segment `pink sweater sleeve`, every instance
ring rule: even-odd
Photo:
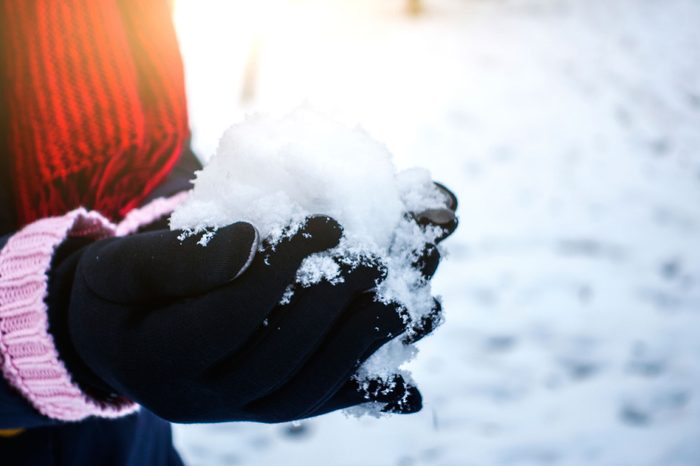
[[[43,219],[30,224],[12,236],[0,252],[0,363],[4,377],[16,389],[41,413],[51,418],[66,421],[78,421],[90,416],[109,417],[119,417],[133,412],[139,408],[136,404],[124,398],[106,401],[97,400],[83,393],[73,381],[58,353],[48,327],[47,306],[45,300],[48,290],[48,272],[55,249],[68,237],[85,237],[93,239],[125,235],[171,212],[184,198],[183,193],[170,198],[156,199],[144,207],[133,211],[120,224],[115,225],[97,213],[78,209],[62,216]]]

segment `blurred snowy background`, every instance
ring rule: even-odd
[[[305,101],[350,122],[359,122],[394,153],[398,167],[424,166],[459,195],[461,228],[448,243],[451,253],[434,280],[434,290],[445,298],[446,324],[424,342],[411,368],[425,398],[425,409],[417,415],[376,419],[330,415],[296,425],[232,424],[176,427],[176,444],[191,465],[455,465],[540,465],[683,466],[700,465],[700,2],[696,0],[423,0],[177,0],[176,17],[186,64],[195,148],[204,160],[212,153],[223,130],[252,110],[284,112]]]

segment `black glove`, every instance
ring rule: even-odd
[[[456,210],[458,206],[458,201],[456,195],[442,184],[434,181],[435,186],[445,199],[445,207],[437,209],[430,209],[420,212],[413,212],[412,215],[417,223],[422,226],[436,226],[441,228],[442,232],[437,239],[438,243],[450,236],[456,229],[458,225],[458,219],[456,215]]]
[[[456,195],[441,183],[434,182],[435,187],[440,191],[445,200],[445,207],[440,209],[431,209],[420,212],[412,212],[408,214],[417,224],[424,228],[431,227],[440,227],[440,233],[436,239],[435,244],[426,244],[422,252],[414,263],[415,267],[421,270],[426,280],[431,280],[439,265],[441,258],[437,245],[453,234],[459,223],[456,214],[458,203]],[[433,309],[427,314],[422,317],[420,321],[411,323],[409,330],[402,339],[405,344],[414,343],[425,336],[433,332],[442,321],[442,307],[439,301],[435,299]]]
[[[287,286],[293,282],[301,261],[310,254],[336,246],[342,229],[328,217],[314,217],[293,237],[254,255],[259,241],[255,229],[248,223],[237,223],[219,230],[206,247],[197,246],[197,237],[179,241],[177,232],[161,230],[102,240],[90,245],[73,244],[57,253],[50,281],[49,303],[51,329],[62,357],[82,387],[100,399],[122,394],[166,419],[178,422],[207,422],[241,420],[279,422],[304,418],[369,401],[387,402],[385,410],[395,412],[415,412],[421,408],[420,392],[398,376],[388,384],[379,384],[367,394],[352,377],[359,366],[379,347],[407,330],[395,306],[377,303],[369,291],[385,273],[377,264],[367,264],[343,272],[344,282],[334,285],[324,282],[296,291],[289,305],[278,305]]]
[[[390,380],[376,380],[365,382],[362,386],[356,381],[351,381],[344,386],[322,410],[324,412],[369,401],[384,402],[383,412],[408,413],[418,411],[422,405],[422,397],[416,386],[407,383],[401,376],[396,375]],[[436,187],[444,197],[445,203],[444,208],[408,213],[408,217],[424,228],[431,227],[439,227],[440,233],[435,240],[435,244],[426,244],[413,265],[421,271],[425,280],[430,281],[437,270],[441,258],[437,245],[453,234],[459,225],[456,213],[458,202],[456,195],[442,184],[435,182]],[[433,308],[417,322],[410,322],[401,339],[404,344],[413,344],[434,331],[443,320],[441,303],[435,298]],[[395,309],[401,316],[406,311]],[[365,301],[372,298],[364,296]]]

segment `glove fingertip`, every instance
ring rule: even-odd
[[[418,223],[422,225],[432,225],[447,226],[454,222],[456,215],[454,211],[447,208],[431,209],[427,209],[417,214]]]
[[[437,270],[441,259],[441,255],[437,247],[432,244],[427,244],[423,252],[423,253],[414,265],[418,268],[426,279],[431,279]]]
[[[382,411],[386,413],[399,414],[412,414],[421,411],[423,407],[422,394],[416,386],[411,384],[405,384],[404,391],[402,397],[395,401],[388,403],[383,407]]]
[[[343,232],[343,229],[337,221],[330,217],[323,215],[315,215],[308,218],[306,223],[298,234],[308,241],[309,248],[317,252],[332,248],[338,245]]]
[[[449,224],[445,225],[441,225],[442,229],[442,233],[436,240],[437,243],[439,243],[450,236],[455,232],[459,225],[459,219],[455,216],[453,220]]]
[[[219,270],[221,284],[233,280],[242,274],[251,264],[257,252],[260,240],[258,230],[251,224],[247,222],[236,222],[220,229],[215,236],[211,239],[204,252],[207,261],[213,264],[220,264]]]
[[[417,342],[434,331],[443,321],[442,304],[439,299],[433,297],[433,306],[430,312],[425,315],[418,321],[412,324],[406,333],[402,340],[404,344],[413,344]]]
[[[353,269],[347,272],[347,276],[346,281],[351,289],[361,292],[368,291],[374,288],[380,283],[386,279],[388,272],[386,265],[378,261],[368,261],[357,266]]]

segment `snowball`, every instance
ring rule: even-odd
[[[388,271],[387,278],[377,286],[377,300],[398,303],[408,324],[418,321],[432,310],[434,304],[429,283],[413,265],[427,243],[434,243],[440,228],[420,228],[407,213],[446,208],[448,200],[435,188],[428,170],[415,168],[397,174],[388,151],[359,127],[350,129],[308,108],[301,108],[284,117],[254,116],[226,131],[213,158],[203,170],[197,172],[193,190],[187,201],[174,211],[170,220],[171,229],[182,229],[188,234],[204,233],[203,244],[218,228],[237,221],[245,221],[255,225],[264,239],[273,244],[299,230],[308,215],[321,214],[335,218],[345,228],[339,247],[309,257],[301,264],[296,281],[285,292],[280,304],[285,305],[292,301],[295,287],[309,286],[324,279],[336,284],[342,280],[339,262],[352,268],[365,261],[379,259]],[[373,378],[388,379],[417,352],[396,339],[373,355],[357,373],[358,381]]]
[[[401,218],[403,207],[398,187],[394,180],[394,169],[388,149],[374,141],[360,128],[350,130],[307,109],[299,109],[287,117],[277,118],[254,116],[226,131],[221,140],[217,152],[205,169],[197,173],[194,190],[188,202],[172,214],[171,228],[199,231],[228,225],[232,220],[243,220],[255,225],[262,236],[276,241],[285,234],[285,228],[299,223],[310,213],[332,216],[342,225],[352,242],[387,248],[396,225]]]

